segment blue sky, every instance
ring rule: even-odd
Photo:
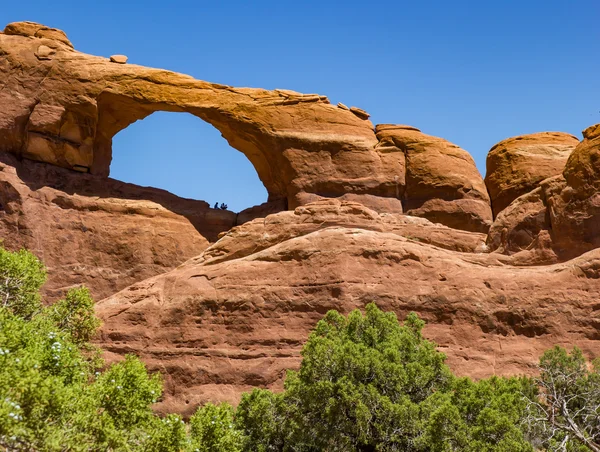
[[[3,4],[0,15],[4,23],[27,19],[65,30],[78,50],[96,55],[127,54],[131,63],[176,70],[204,80],[238,86],[293,89],[301,92],[327,95],[332,102],[358,106],[370,112],[373,123],[400,123],[414,125],[426,133],[443,137],[470,151],[483,175],[486,155],[492,145],[508,136],[554,130],[579,134],[585,127],[600,122],[600,4],[598,0],[411,1],[255,1],[105,1],[99,2],[30,0]],[[125,181],[167,189],[179,195],[214,202],[225,202],[235,211],[265,201],[267,195],[253,168],[242,154],[230,148],[213,127],[190,115],[171,113],[157,113],[116,135],[111,176]]]

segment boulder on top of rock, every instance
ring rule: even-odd
[[[402,197],[405,213],[422,217],[459,229],[478,232],[487,232],[492,221],[492,215],[487,191],[473,159],[468,152],[444,139],[424,134],[412,126],[383,124],[376,127],[376,134],[379,141],[378,148],[387,153],[400,152],[405,156],[405,178]]]
[[[110,61],[114,63],[122,64],[126,64],[128,60],[128,57],[124,55],[113,55],[111,56],[110,57]]]
[[[71,42],[63,31],[58,29],[52,28],[34,22],[25,21],[21,22],[16,22],[8,24],[2,33],[9,35],[17,35],[29,37],[42,38],[58,41],[72,48],[73,46]]]
[[[350,111],[360,118],[366,120],[370,117],[370,114],[364,110],[357,107],[352,106],[351,108],[350,106]]]
[[[487,156],[485,184],[490,195],[494,218],[513,201],[520,196],[535,189],[542,180],[561,174],[568,158],[579,142],[575,136],[566,133],[556,132],[544,132],[519,136],[506,139],[493,146]]]

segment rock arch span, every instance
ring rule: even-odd
[[[112,156],[112,137],[128,125],[157,111],[187,112],[213,125],[234,148],[245,154],[255,168],[268,193],[268,200],[291,209],[322,198],[341,198],[360,202],[380,212],[406,212],[462,229],[486,232],[492,219],[488,192],[470,154],[447,141],[424,134],[412,127],[385,125],[375,128],[364,111],[340,104],[333,106],[325,96],[277,89],[269,90],[232,87],[203,81],[168,71],[112,62],[108,59],[77,52],[63,32],[30,22],[8,24],[0,38],[0,104],[11,106],[0,113],[0,149],[27,158],[107,177]]]

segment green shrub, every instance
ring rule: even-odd
[[[218,405],[208,403],[197,410],[190,420],[190,430],[192,446],[192,450],[202,452],[238,452],[242,450],[243,444],[243,439],[242,432],[237,429],[234,423],[234,410],[232,406],[226,403]]]
[[[27,319],[32,317],[32,315],[41,309],[41,300],[39,290],[46,280],[46,273],[43,264],[31,253],[25,250],[21,250],[17,252],[11,252],[0,247],[0,307],[10,310],[16,315]]]
[[[94,315],[94,302],[87,288],[83,288],[70,289],[64,299],[60,300],[49,307],[47,314],[57,326],[61,330],[69,333],[74,343],[80,345],[88,343],[93,337],[100,325],[100,320]]]

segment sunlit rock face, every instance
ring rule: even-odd
[[[240,151],[251,161],[268,193],[268,200],[290,209],[323,198],[345,197],[368,205],[379,211],[398,212],[405,206],[414,214],[461,229],[485,232],[491,222],[489,201],[480,176],[470,156],[451,143],[397,126],[379,126],[377,136],[366,112],[359,109],[331,105],[325,96],[281,90],[238,88],[201,81],[177,73],[114,62],[109,59],[83,54],[75,50],[63,32],[29,22],[10,24],[0,36],[0,106],[0,149],[22,157],[97,175],[108,176],[112,154],[112,138],[121,130],[156,111],[188,112],[215,126],[231,146]],[[454,163],[452,177],[443,165]]]
[[[294,211],[282,212],[235,227],[204,252],[170,272],[140,282],[98,303],[97,312],[105,321],[98,343],[111,361],[131,352],[139,354],[150,367],[164,373],[168,390],[158,409],[190,414],[202,402],[219,400],[238,401],[241,393],[257,386],[280,389],[286,369],[299,366],[301,348],[315,324],[328,310],[335,309],[345,313],[373,301],[384,310],[396,312],[401,319],[412,310],[428,321],[424,334],[438,343],[455,373],[473,376],[532,374],[542,352],[556,344],[577,345],[592,356],[600,355],[600,333],[595,313],[600,292],[600,250],[594,250],[568,262],[542,266],[515,266],[513,257],[484,252],[485,234],[457,230],[420,218],[397,214],[379,214],[357,203],[330,199],[299,207]]]
[[[548,132],[507,139],[491,149],[485,185],[470,155],[456,145],[407,125],[384,124],[373,127],[365,110],[332,104],[324,96],[281,90],[237,88],[200,81],[184,75],[127,64],[126,58],[101,58],[77,52],[63,31],[28,22],[11,24],[0,35],[0,233],[7,248],[31,248],[48,266],[47,300],[56,299],[68,288],[82,283],[91,288],[104,323],[97,341],[110,362],[132,352],[165,377],[166,392],[157,409],[189,414],[205,400],[237,402],[241,393],[255,386],[281,388],[285,370],[299,366],[301,346],[316,323],[329,308],[346,313],[371,301],[401,317],[413,310],[429,322],[424,333],[439,344],[455,373],[473,376],[531,374],[542,351],[554,345],[579,345],[588,356],[600,356],[600,320],[597,316],[600,287],[600,125],[585,129],[583,142],[565,133]],[[206,202],[182,199],[164,191],[127,184],[108,178],[114,135],[132,123],[158,110],[190,113],[215,126],[227,141],[250,160],[269,194],[268,202],[236,213],[210,208]]]
[[[496,216],[518,197],[535,189],[540,182],[548,178],[562,174],[563,169],[570,154],[579,143],[579,139],[570,134],[559,132],[544,132],[508,138],[493,146],[487,156],[486,164],[487,168],[485,182],[491,198],[493,211]]]

